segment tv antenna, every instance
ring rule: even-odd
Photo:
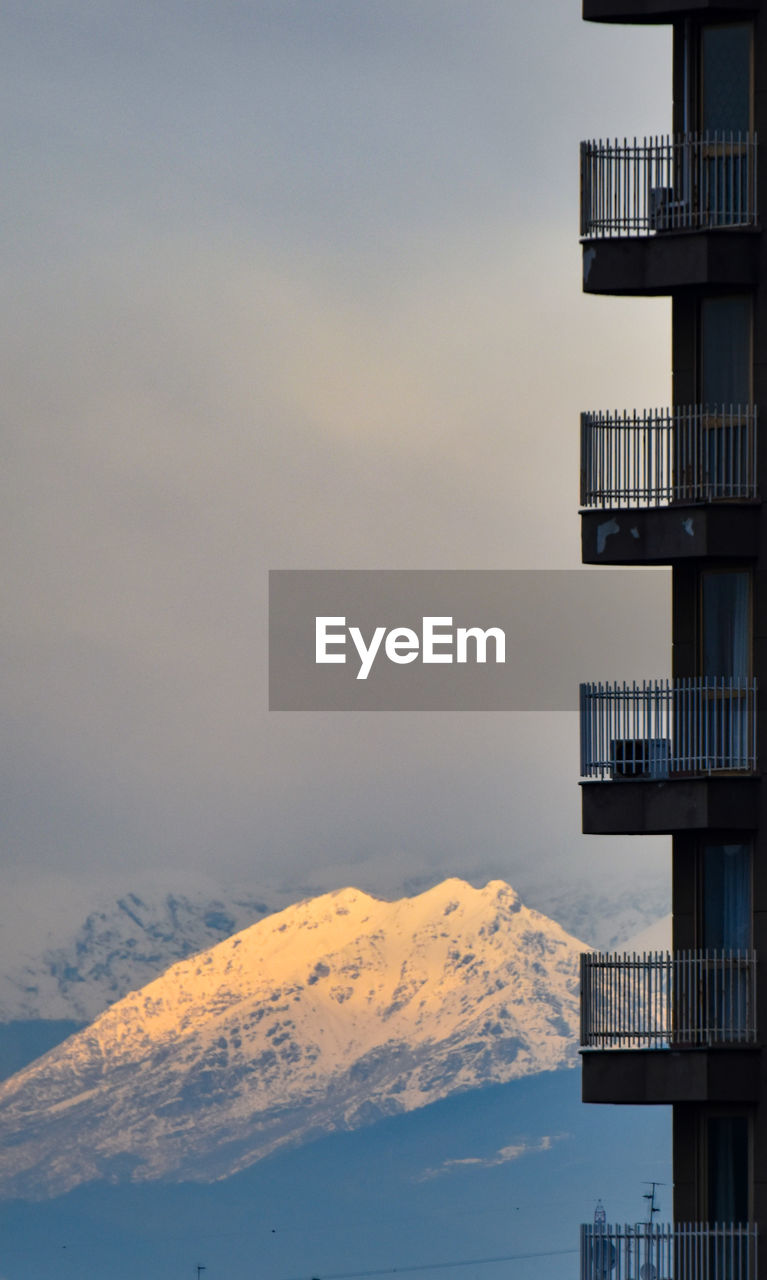
[[[200,1280],[201,1274],[203,1271],[208,1270],[206,1266],[202,1264],[197,1264],[196,1268],[197,1272],[197,1280]]]
[[[648,1216],[647,1221],[649,1225],[652,1225],[654,1218],[660,1211],[660,1207],[656,1203],[656,1188],[667,1185],[657,1181],[645,1182],[651,1188],[648,1193],[644,1193],[643,1197],[648,1203]]]

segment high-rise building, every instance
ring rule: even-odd
[[[671,834],[673,941],[671,953],[585,956],[582,974],[583,1098],[589,1103],[671,1104],[673,1117],[673,1222],[583,1227],[581,1280],[765,1280],[767,1273],[767,1086],[767,789],[760,784],[767,742],[767,538],[760,502],[767,491],[767,447],[759,441],[758,415],[767,395],[767,243],[760,230],[767,194],[757,163],[757,133],[767,136],[767,0],[583,0],[583,18],[603,23],[669,23],[673,30],[673,85],[669,85],[670,136],[583,143],[581,148],[583,287],[590,294],[670,297],[672,312],[672,387],[670,407],[582,414],[582,550],[586,564],[672,567],[671,677],[632,685],[591,683],[581,691],[583,830],[595,834]]]

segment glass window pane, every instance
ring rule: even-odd
[[[746,678],[750,673],[750,573],[744,569],[739,571],[705,572],[701,574],[701,619],[702,623],[701,674],[705,676]]]
[[[748,1119],[745,1115],[708,1116],[707,1123],[708,1216],[710,1223],[744,1223],[748,1220]]]
[[[705,845],[703,856],[703,947],[709,949],[748,949],[751,942],[751,850],[749,845],[732,844],[728,845]]]
[[[751,400],[751,299],[744,294],[704,299],[701,304],[700,320],[701,324],[700,373],[702,403],[707,407],[737,405],[747,405]]]
[[[750,100],[751,94],[750,53],[751,29],[749,24],[703,27],[702,35],[702,131],[746,131],[750,130]]]

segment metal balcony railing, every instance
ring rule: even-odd
[[[756,958],[753,950],[723,950],[656,952],[623,955],[590,953],[581,955],[581,1045],[586,1048],[663,1049],[668,1047],[752,1044],[756,1042]]]
[[[757,1227],[753,1224],[727,1224],[676,1223],[678,1224],[586,1225],[581,1227],[580,1280],[757,1280]]]
[[[676,503],[701,503],[719,501],[753,501],[757,499],[756,443],[756,406],[692,406],[618,413],[582,413],[581,418],[581,507],[588,508],[652,507]]]
[[[676,775],[707,775],[720,772],[753,772],[756,768],[756,680],[743,678],[701,677],[695,678],[616,684],[589,683],[580,685],[581,751],[581,775],[584,779],[667,778]]]
[[[757,141],[755,133],[713,132],[699,135],[690,134],[627,140],[588,141],[581,143],[581,234],[582,238],[631,237],[659,233],[724,228],[744,228],[756,226],[756,171]]]

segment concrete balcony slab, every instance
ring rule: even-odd
[[[714,231],[697,231],[587,240],[583,242],[583,288],[585,293],[611,295],[660,296],[687,289],[755,286],[758,274],[758,233],[751,229],[732,231],[719,229]]]
[[[738,831],[755,830],[758,825],[759,778],[751,776],[654,779],[642,778],[582,782],[582,827],[584,834],[672,834],[677,832],[713,829]]]
[[[690,1048],[685,1049],[631,1050],[582,1050],[582,1100],[587,1103],[648,1104],[666,1105],[679,1102],[722,1103],[750,1103],[759,1099],[759,1050],[754,1048]]]
[[[757,557],[759,508],[756,504],[717,504],[706,505],[672,505],[664,507],[582,511],[581,515],[582,559],[585,564],[632,565],[668,565],[680,560],[712,557],[742,561]]]
[[[742,0],[583,0],[583,18],[588,21],[624,23],[666,23],[686,17],[698,15],[715,19],[749,15],[757,10],[758,4]]]

